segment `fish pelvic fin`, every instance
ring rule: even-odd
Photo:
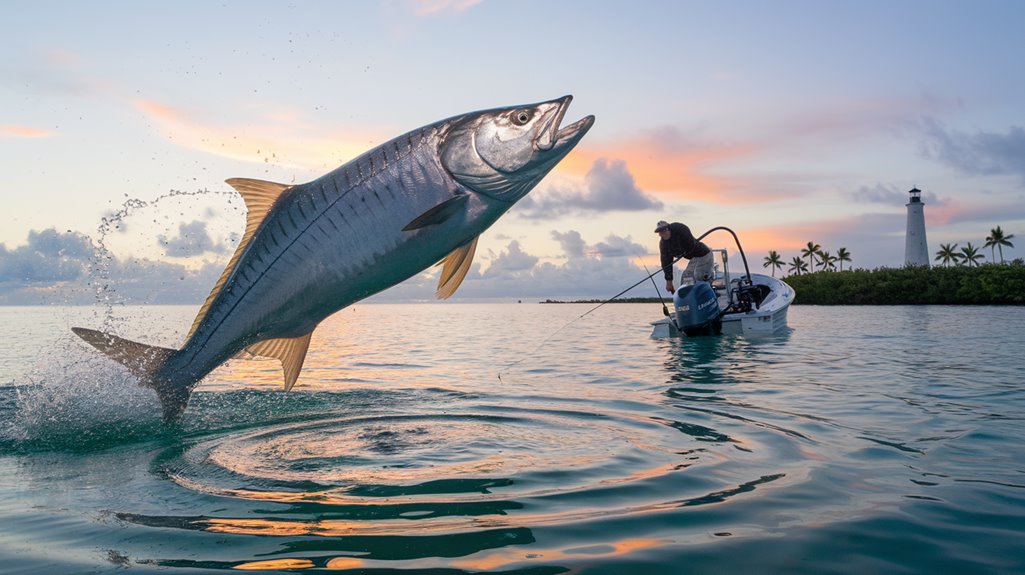
[[[465,205],[470,195],[464,193],[460,193],[431,208],[407,224],[401,231],[411,231],[432,225],[441,224],[465,209]]]
[[[292,186],[278,183],[246,178],[233,178],[225,181],[230,185],[243,197],[247,208],[247,221],[243,235],[234,253],[200,309],[187,336],[186,341],[191,338],[206,315],[213,302],[234,270],[239,260],[276,201]]]
[[[446,299],[453,295],[463,281],[471,266],[479,236],[476,237],[455,249],[438,264],[443,266],[439,279],[436,293],[437,299]]]
[[[282,338],[265,340],[247,347],[245,351],[253,355],[281,360],[284,378],[284,391],[289,391],[296,382],[304,362],[310,343],[312,335],[312,331],[306,335],[293,338]]]
[[[117,336],[86,328],[73,327],[72,331],[87,343],[127,368],[139,380],[141,385],[155,389],[161,402],[165,423],[179,420],[186,407],[193,385],[180,385],[158,379],[154,376],[177,351],[172,349],[149,345],[128,340]]]

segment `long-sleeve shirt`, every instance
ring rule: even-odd
[[[669,239],[660,241],[659,246],[663,271],[666,280],[673,280],[672,262],[681,257],[688,259],[704,256],[710,252],[709,247],[696,239],[687,225],[677,222],[669,224],[670,235]]]

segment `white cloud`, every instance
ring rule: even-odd
[[[197,270],[173,263],[135,258],[101,257],[88,236],[74,232],[63,233],[53,229],[29,232],[27,244],[11,249],[0,243],[0,305],[35,304],[82,304],[97,303],[98,299],[108,297],[127,303],[201,303],[223,269],[223,264],[207,262]]]
[[[633,176],[628,169],[625,161],[600,158],[595,160],[585,177],[584,190],[562,189],[552,189],[540,193],[529,195],[521,200],[517,213],[522,217],[530,219],[553,219],[571,213],[594,212],[659,210],[663,208],[663,203],[638,188]]]
[[[217,253],[222,253],[228,248],[224,243],[213,240],[207,230],[207,222],[195,220],[189,223],[183,223],[179,225],[179,232],[177,236],[170,237],[162,234],[158,236],[158,240],[164,247],[166,256],[170,257],[183,258],[198,256],[208,252]]]
[[[0,243],[0,304],[90,304],[107,295],[120,302],[138,304],[201,303],[223,269],[223,261],[209,261],[197,269],[167,261],[121,257],[99,258],[88,236],[72,232],[62,233],[51,229],[31,232],[28,244],[11,249]],[[645,250],[629,237],[610,235],[591,245],[575,229],[563,232],[553,230],[550,235],[561,244],[565,259],[556,265],[524,250],[519,241],[512,240],[488,261],[474,263],[454,299],[503,298],[569,299],[609,297],[647,274],[634,260]],[[431,300],[434,296],[437,268],[429,269],[379,296],[385,300]],[[654,296],[646,283],[628,295]]]

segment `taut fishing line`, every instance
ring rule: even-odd
[[[518,360],[505,366],[506,369],[513,367],[521,363],[529,357],[534,355],[537,351],[551,340],[555,336],[571,325],[608,303],[650,279],[656,274],[675,263],[683,257],[677,258],[668,266],[661,267],[657,270],[613,296],[603,301],[577,317],[571,320],[550,334],[534,348],[523,356]],[[501,373],[500,371],[498,377],[501,382]]]
[[[565,324],[550,334],[536,346],[516,361],[506,365],[505,370],[518,365],[528,358],[536,354],[539,349],[545,345],[554,337],[571,325],[634,288],[650,279],[654,283],[653,276],[678,262],[682,256],[676,258],[669,264],[660,268],[613,296],[603,301]],[[724,226],[718,226],[710,229],[697,238],[696,241],[700,241],[714,231],[722,230],[730,233],[735,241],[742,259],[750,282],[750,277],[746,257],[736,234],[732,229]],[[500,370],[498,376],[499,381],[502,381]],[[645,264],[645,271],[648,271]]]

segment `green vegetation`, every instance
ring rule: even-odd
[[[1012,234],[1005,234],[1000,226],[995,226],[985,240],[984,248],[990,248],[992,261],[996,262],[999,253],[999,263],[983,263],[987,256],[969,241],[963,248],[957,243],[941,245],[934,258],[942,267],[879,268],[871,271],[862,269],[844,271],[843,263],[852,261],[851,254],[842,246],[834,256],[812,240],[790,261],[786,280],[796,291],[795,304],[840,305],[948,304],[1025,305],[1025,262],[1020,258],[1004,264],[1002,247],[1014,247]],[[765,259],[764,267],[782,265],[782,257],[773,249]],[[834,273],[839,263],[839,273]]]
[[[988,264],[975,266],[884,268],[869,270],[858,269],[841,272],[817,272],[789,276],[784,280],[796,290],[795,304],[828,305],[893,305],[926,304],[1025,305],[1025,261],[1017,259],[1008,264]]]

